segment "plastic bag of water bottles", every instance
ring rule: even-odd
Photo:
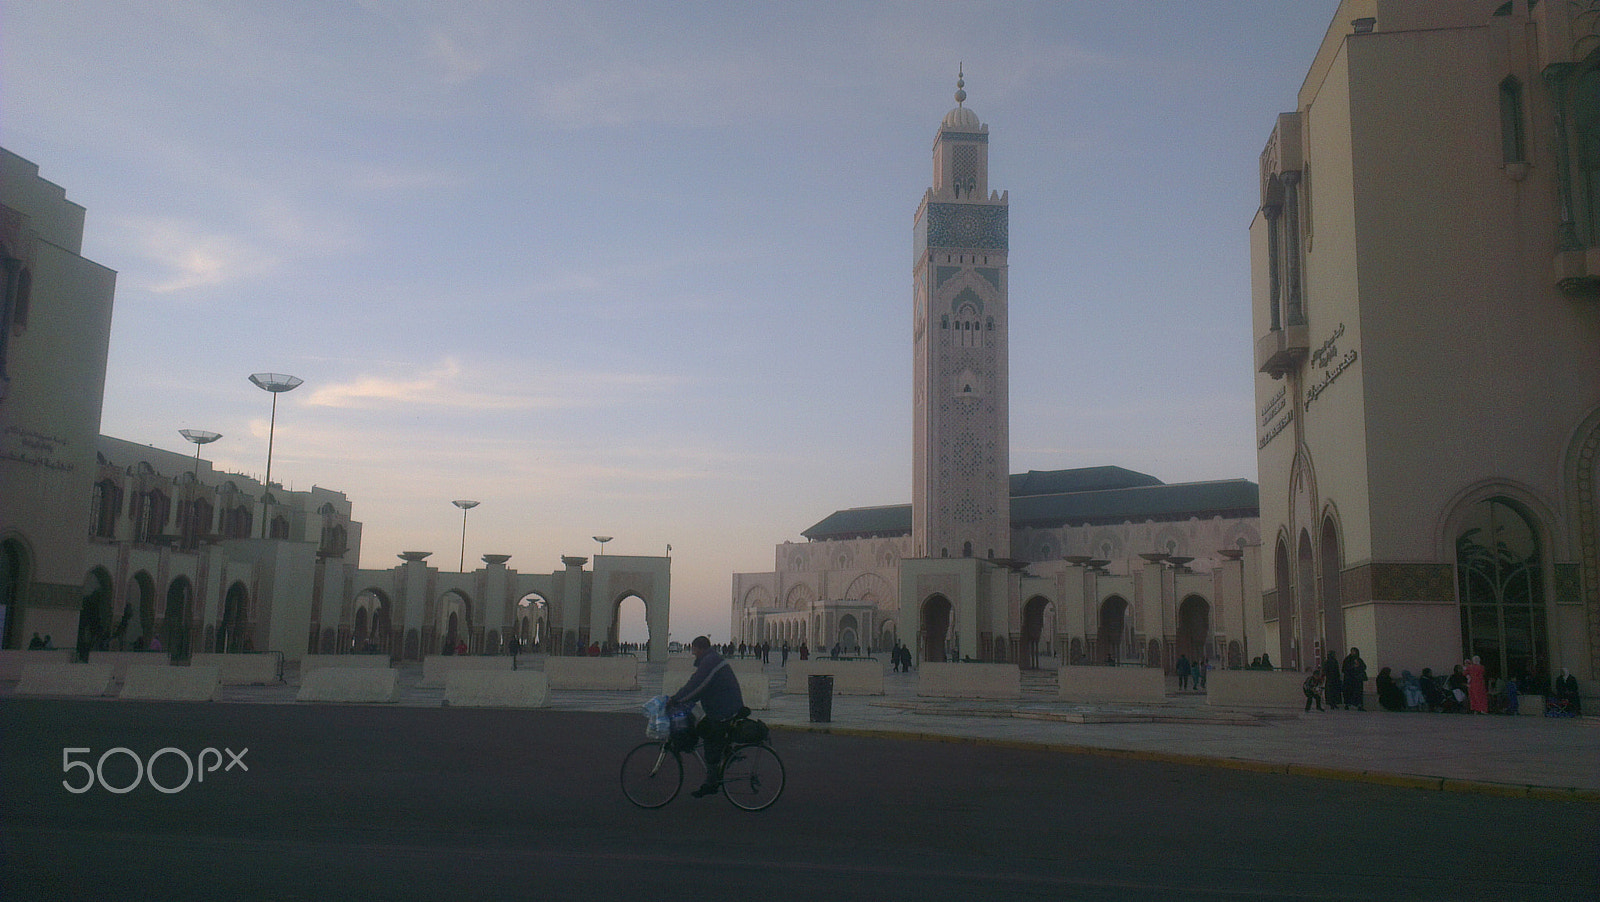
[[[671,734],[671,722],[668,710],[668,697],[664,695],[651,698],[642,706],[647,719],[646,736],[651,739],[661,740],[669,738]]]

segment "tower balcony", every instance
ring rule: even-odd
[[[1309,354],[1309,330],[1306,324],[1292,324],[1279,329],[1275,329],[1258,338],[1255,345],[1255,359],[1258,372],[1265,373],[1276,379],[1282,378],[1285,374],[1297,367]]]

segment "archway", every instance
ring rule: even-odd
[[[190,656],[191,626],[193,611],[192,587],[187,578],[179,577],[169,585],[163,612],[161,627],[162,642],[172,661],[186,660]]]
[[[1179,605],[1175,652],[1194,663],[1205,661],[1210,655],[1210,604],[1199,595],[1188,595]]]
[[[24,544],[12,538],[0,543],[0,623],[3,627],[3,639],[0,643],[0,647],[11,649],[24,647],[20,634],[22,629],[20,613],[24,596],[24,587],[28,584],[29,557]]]
[[[368,611],[366,607],[358,607],[352,620],[351,647],[352,651],[364,649],[369,640],[368,633],[369,626],[368,619]]]
[[[948,656],[946,645],[949,638],[953,608],[951,602],[942,595],[934,595],[924,602],[922,609],[922,617],[921,634],[923,655],[922,660],[930,662],[938,662],[946,660]]]
[[[234,582],[228,589],[224,599],[222,614],[218,627],[215,650],[220,653],[235,653],[252,650],[252,643],[248,633],[248,593],[242,582]]]
[[[1041,596],[1034,596],[1024,603],[1022,621],[1022,644],[1020,666],[1029,669],[1038,669],[1040,665],[1040,645],[1041,637],[1046,634],[1046,615],[1051,609],[1051,601]]]
[[[1546,676],[1549,658],[1541,541],[1532,517],[1508,497],[1492,497],[1474,505],[1456,538],[1456,558],[1459,592],[1462,648],[1465,656],[1479,656],[1490,678]]]
[[[155,586],[150,574],[141,570],[129,580],[123,608],[112,636],[119,646],[139,650],[147,648],[152,637],[155,618]]]
[[[1331,515],[1324,518],[1320,541],[1320,566],[1323,646],[1316,658],[1319,662],[1329,650],[1336,650],[1344,648],[1344,631],[1340,564],[1341,556],[1337,525]]]
[[[1127,622],[1128,604],[1122,597],[1114,595],[1107,598],[1100,606],[1099,627],[1097,632],[1095,653],[1101,660],[1093,663],[1120,663],[1126,660],[1137,660],[1137,652],[1132,645],[1132,632]]]
[[[435,619],[436,634],[439,638],[438,651],[444,654],[473,654],[479,651],[471,600],[461,590],[453,589],[444,593],[438,601]],[[459,647],[464,644],[465,650]]]
[[[519,599],[515,610],[517,619],[515,632],[522,650],[529,652],[546,651],[545,645],[549,632],[548,618],[549,614],[549,605],[544,597],[536,593],[531,593]]]
[[[80,660],[87,660],[89,652],[98,647],[102,639],[109,635],[112,625],[112,603],[113,593],[110,575],[104,568],[96,567],[87,574],[80,606],[76,645]]]
[[[618,651],[626,648],[630,651],[641,647],[648,650],[650,636],[648,618],[648,603],[639,595],[632,593],[619,597],[614,606],[611,628],[608,635],[609,650]]]
[[[846,614],[839,619],[836,641],[842,652],[848,654],[859,650],[860,640],[858,621],[854,615]]]
[[[1287,651],[1288,656],[1280,661],[1282,667],[1297,671],[1301,670],[1304,650],[1311,647],[1315,640],[1316,571],[1312,540],[1308,530],[1302,529],[1300,533],[1295,571],[1296,588],[1292,624],[1293,645]]]
[[[1275,591],[1273,608],[1264,619],[1277,623],[1279,662],[1288,662],[1291,657],[1291,611],[1295,603],[1295,591],[1287,544],[1281,533],[1275,546],[1274,561],[1274,583]]]

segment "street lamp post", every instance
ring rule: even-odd
[[[459,566],[460,572],[464,573],[464,554],[467,519],[467,512],[471,509],[479,505],[480,501],[470,500],[456,500],[451,503],[463,511],[463,519],[461,549],[461,557]]]
[[[291,390],[303,384],[303,380],[295,376],[272,373],[257,373],[248,377],[250,381],[262,389],[272,394],[272,411],[269,426],[269,448],[265,481],[267,491],[270,492],[271,483],[270,476],[275,428],[275,416],[277,395]]]
[[[600,555],[603,556],[604,552],[604,544],[612,540],[613,536],[597,536],[592,537],[596,542],[600,544]]]
[[[205,430],[189,429],[180,429],[180,434],[187,440],[196,445],[195,464],[193,474],[196,480],[198,479],[198,464],[200,460],[201,446],[216,441],[222,436],[218,433]]]
[[[187,440],[196,445],[195,463],[193,471],[191,484],[188,488],[189,499],[180,543],[187,547],[192,542],[197,545],[199,529],[195,508],[198,491],[198,466],[200,459],[201,446],[218,440],[222,435],[211,431],[194,429],[180,429],[180,434]]]
[[[303,380],[295,376],[273,373],[258,373],[248,376],[249,380],[258,387],[272,394],[272,412],[269,427],[269,447],[263,500],[262,525],[262,538],[268,538],[270,527],[270,511],[266,505],[272,498],[270,473],[271,469],[275,421],[276,401],[278,394],[289,391],[303,384]]]

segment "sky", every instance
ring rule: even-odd
[[[346,492],[363,527],[361,567],[390,568],[401,550],[431,550],[441,570],[460,565],[463,498],[482,502],[466,518],[465,557],[510,553],[514,570],[553,573],[564,555],[605,553],[657,555],[673,549],[672,639],[729,636],[732,573],[772,571],[775,548],[840,508],[910,503],[912,218],[932,175],[932,142],[964,70],[968,105],[990,129],[990,188],[1010,192],[1011,472],[1117,464],[1171,482],[1256,477],[1247,228],[1259,204],[1256,163],[1280,111],[1289,111],[1338,4],[1333,0],[1194,2],[529,2],[525,0],[0,2],[0,140],[87,209],[83,255],[118,272],[101,432],[187,455],[184,427],[223,433],[202,452],[218,469],[262,478],[272,401],[246,377],[272,371],[306,380],[279,398],[272,448],[272,481]],[[624,638],[643,639],[642,609],[624,608]]]

